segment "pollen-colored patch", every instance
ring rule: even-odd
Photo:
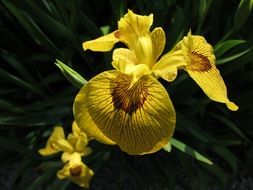
[[[115,33],[114,31],[114,35],[118,40],[120,37],[120,33],[121,32],[117,31]]]
[[[78,166],[74,168],[70,168],[70,170],[71,176],[75,177],[80,176],[82,171],[82,167],[80,166]]]
[[[137,81],[134,85],[131,86],[131,76],[121,73],[123,74],[118,74],[116,78],[116,84],[112,91],[113,103],[116,109],[120,109],[131,115],[134,112],[138,109],[141,108],[146,100],[148,95],[149,95],[148,91],[148,87],[146,82],[141,80]]]
[[[188,55],[190,59],[190,64],[187,65],[187,69],[194,71],[197,71],[202,72],[210,70],[212,67],[212,66],[208,58],[201,54],[199,54],[195,52],[192,52]]]

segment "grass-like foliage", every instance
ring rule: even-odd
[[[154,14],[154,26],[161,26],[166,34],[166,53],[191,30],[193,34],[204,36],[213,47],[216,58],[216,65],[227,86],[229,98],[239,106],[239,110],[235,112],[228,110],[225,105],[210,100],[190,77],[184,72],[179,72],[176,80],[172,84],[159,79],[169,93],[175,108],[177,120],[175,131],[171,144],[156,153],[140,156],[131,156],[123,152],[116,146],[105,145],[93,140],[89,144],[93,151],[82,160],[94,171],[94,175],[90,182],[90,189],[193,189],[232,189],[235,180],[240,178],[241,174],[253,175],[253,148],[252,143],[253,131],[253,27],[252,0],[187,0],[183,1],[169,0],[138,0],[134,1],[102,0],[40,0],[36,1],[26,0],[0,0],[0,137],[0,189],[19,189],[36,190],[41,189],[54,190],[83,189],[77,185],[67,180],[59,180],[56,176],[57,171],[63,167],[59,154],[43,158],[37,151],[44,147],[54,127],[58,125],[63,126],[65,133],[70,133],[73,120],[72,105],[80,87],[93,77],[102,72],[113,68],[111,64],[112,56],[111,52],[100,53],[89,51],[83,51],[82,43],[107,34],[117,29],[118,20],[130,9],[141,15]]]

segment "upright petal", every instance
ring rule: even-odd
[[[74,105],[78,104],[74,109],[75,120],[83,131],[87,131],[95,136],[96,139],[100,139],[101,134],[92,132],[89,131],[100,131],[105,136],[118,144],[121,149],[129,154],[142,154],[154,152],[162,148],[169,140],[173,133],[175,125],[175,112],[172,104],[166,90],[164,88],[157,80],[149,75],[146,75],[140,78],[135,84],[131,86],[132,80],[132,76],[116,71],[107,71],[109,72],[104,72],[91,79],[81,90],[77,96]],[[87,119],[86,115],[90,115]],[[92,123],[95,125],[88,125]]]
[[[151,35],[151,39],[152,41],[154,62],[156,62],[159,57],[162,53],[164,49],[166,41],[165,34],[162,28],[158,27],[159,28],[155,28],[152,32]]]
[[[109,34],[98,38],[94,40],[87,41],[83,43],[83,49],[85,50],[89,49],[93,51],[102,51],[100,52],[110,51],[113,47],[115,43],[119,42],[119,31],[115,31]]]
[[[149,30],[153,22],[153,14],[151,14],[148,16],[143,16],[135,14],[130,10],[128,10],[128,12],[123,18],[122,17],[118,23],[118,27],[120,35],[123,41],[124,41],[131,47],[137,40],[140,36],[144,36],[149,33]]]
[[[230,110],[236,111],[239,108],[235,104],[228,99],[227,94],[227,90],[224,82],[215,64],[215,55],[214,57],[212,46],[206,42],[205,38],[201,36],[192,35],[189,33],[187,37],[186,37],[177,45],[175,49],[182,49],[184,56],[186,64],[187,64],[185,68],[189,74],[202,89],[210,99],[218,102],[225,103]]]

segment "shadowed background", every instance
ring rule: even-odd
[[[197,85],[185,73],[180,72],[178,78],[172,84],[161,80],[169,93],[177,113],[177,124],[174,137],[213,161],[214,165],[208,165],[192,158],[190,150],[186,148],[183,152],[173,147],[170,154],[162,150],[154,154],[142,156],[130,156],[122,152],[116,147],[106,146],[93,141],[89,144],[93,149],[93,154],[85,158],[87,165],[94,170],[95,175],[91,181],[91,189],[175,189],[179,190],[188,189],[253,189],[252,169],[253,149],[252,142],[253,130],[253,31],[252,0],[178,0],[138,0],[134,1],[100,0],[67,0],[63,1],[57,0],[0,0],[0,148],[0,189],[25,189],[33,190],[41,189],[56,190],[82,189],[68,181],[61,181],[56,178],[56,173],[62,166],[59,155],[44,158],[37,154],[37,150],[45,145],[48,136],[55,125],[59,124],[63,125],[66,132],[71,131],[71,124],[73,120],[72,109],[73,100],[78,91],[63,75],[54,63],[57,58],[76,71],[88,80],[103,71],[111,69],[111,52],[104,53],[84,52],[82,48],[82,42],[93,39],[116,29],[118,20],[126,13],[128,8],[139,14],[147,15],[154,13],[154,22],[153,27],[162,26],[165,32],[167,40],[164,53],[168,52],[191,28],[193,34],[203,35],[213,47],[217,60],[217,66],[227,86],[229,98],[239,106],[239,111],[231,112],[222,104],[210,101]]]

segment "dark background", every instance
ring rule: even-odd
[[[93,148],[93,154],[85,158],[84,162],[95,171],[95,175],[91,181],[91,189],[165,189],[174,190],[237,189],[248,190],[253,189],[252,169],[253,149],[252,142],[253,130],[253,33],[252,0],[138,0],[134,1],[126,0],[40,0],[36,1],[26,0],[0,0],[0,189],[21,189],[36,190],[40,189],[57,190],[82,189],[66,180],[61,181],[56,178],[56,173],[62,166],[59,155],[44,158],[37,154],[37,150],[45,146],[46,141],[54,126],[58,124],[63,125],[66,133],[71,130],[71,124],[73,120],[72,109],[73,100],[78,91],[62,74],[54,63],[57,58],[76,71],[88,80],[103,71],[111,69],[111,52],[103,53],[96,53],[82,50],[82,42],[98,37],[117,28],[117,21],[126,13],[128,8],[139,14],[147,15],[153,12],[154,16],[154,27],[162,26],[166,34],[167,41],[164,53],[168,52],[191,28],[193,34],[203,35],[213,47],[217,60],[217,66],[227,86],[229,98],[239,106],[239,110],[235,112],[230,111],[222,104],[210,101],[197,85],[184,72],[180,72],[178,78],[172,84],[161,80],[169,93],[177,113],[177,124],[174,137],[213,161],[214,165],[208,165],[195,159],[183,152],[173,147],[170,154],[162,150],[154,154],[142,156],[130,156],[120,151],[116,146],[112,147],[103,145],[92,141],[89,146]]]

